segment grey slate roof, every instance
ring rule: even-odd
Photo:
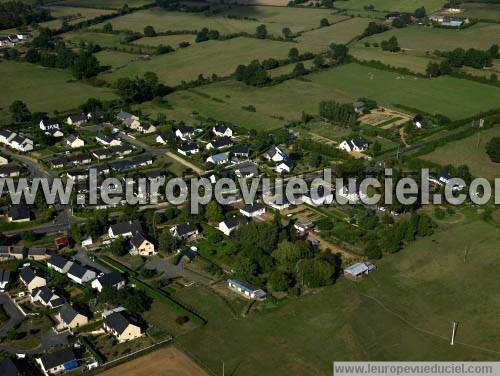
[[[12,205],[10,209],[9,210],[9,217],[13,220],[31,219],[30,218],[30,211],[29,207],[25,204],[19,204],[17,205]]]
[[[23,267],[20,272],[20,276],[25,283],[28,284],[35,279],[36,275],[34,271],[31,268],[27,267]]]
[[[125,277],[120,273],[116,271],[113,271],[109,273],[106,273],[97,278],[99,282],[103,287],[110,288],[115,286],[120,283],[120,282],[125,281]]]
[[[76,359],[75,355],[72,350],[69,348],[62,350],[58,351],[45,355],[40,358],[43,365],[45,369],[50,369],[59,366]]]
[[[192,222],[188,222],[179,224],[176,227],[178,236],[182,236],[188,234],[197,230],[197,226],[193,223]]]
[[[10,271],[6,270],[0,270],[0,282],[8,282],[10,279]]]
[[[54,255],[46,262],[49,264],[53,265],[58,268],[63,269],[67,264],[67,263],[71,261],[66,258],[59,255]]]
[[[124,234],[130,232],[133,234],[138,232],[141,233],[143,232],[141,224],[138,220],[134,220],[128,222],[118,223],[110,227],[115,235],[119,235]]]
[[[73,263],[73,264],[68,271],[68,275],[69,274],[78,278],[82,278],[88,270],[88,269],[76,263]]]
[[[130,319],[128,315],[123,311],[114,312],[105,317],[104,320],[105,325],[110,328],[117,332],[118,334],[122,334],[125,330],[130,324],[134,324]]]

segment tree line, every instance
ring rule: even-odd
[[[45,7],[36,6],[32,6],[21,1],[12,1],[0,2],[0,29],[6,29],[29,25],[46,21],[52,19],[49,9]]]

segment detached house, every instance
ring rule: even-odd
[[[13,137],[10,138],[8,143],[7,144],[7,145],[16,150],[25,152],[33,150],[33,140],[30,139],[24,136],[19,134],[13,133]]]
[[[69,271],[70,268],[73,264],[73,262],[62,256],[58,255],[54,255],[47,261],[47,265],[49,269],[57,271],[58,273],[65,274]]]
[[[55,129],[59,129],[59,123],[57,119],[45,118],[41,120],[39,124],[39,128],[44,131],[47,131]]]
[[[177,150],[179,154],[181,154],[185,156],[191,155],[199,153],[199,147],[197,143],[195,142],[191,142],[189,143],[183,144],[179,146]]]
[[[56,319],[60,322],[59,323],[58,329],[74,329],[85,325],[89,323],[89,318],[83,313],[78,309],[66,302],[60,309]]]
[[[190,222],[185,222],[187,223],[182,223],[175,226],[170,229],[171,234],[175,237],[180,240],[185,240],[191,237],[198,235],[199,233],[197,226],[194,223]]]
[[[221,165],[226,164],[229,160],[228,154],[226,153],[220,153],[211,156],[206,159],[207,164],[208,163],[211,163],[217,165]]]
[[[116,115],[116,119],[121,121],[124,122],[129,122],[132,120],[139,120],[139,117],[136,116],[127,112],[121,111]]]
[[[116,239],[119,237],[129,238],[130,237],[137,233],[143,233],[142,226],[138,220],[128,221],[129,222],[120,223],[110,226],[108,230],[108,235],[110,239]]]
[[[232,151],[233,154],[235,158],[249,158],[250,152],[250,150],[248,146],[242,145],[235,145]]]
[[[275,171],[278,173],[290,173],[293,168],[293,162],[289,159],[285,159],[285,160],[281,162],[275,167]]]
[[[22,222],[29,222],[31,219],[31,212],[29,206],[23,203],[22,203],[15,205],[15,204],[10,207],[8,215],[8,221],[11,222],[17,223]]]
[[[155,138],[156,143],[163,144],[161,145],[166,145],[168,142],[168,135],[166,133],[162,132],[158,135],[157,134],[156,140]]]
[[[99,135],[95,137],[95,140],[99,143],[106,146],[112,146],[121,145],[121,140],[114,136],[106,135]]]
[[[73,263],[73,264],[68,271],[67,275],[70,279],[79,284],[81,284],[92,281],[96,278],[96,274],[94,271],[82,266],[79,264]]]
[[[207,144],[206,147],[207,150],[216,149],[225,149],[230,147],[234,144],[233,143],[229,138],[219,138]]]
[[[269,160],[276,162],[281,162],[288,158],[288,155],[282,151],[282,150],[275,146],[273,146],[266,152],[265,157]]]
[[[129,253],[133,255],[148,256],[153,256],[157,254],[155,250],[154,244],[147,240],[141,233],[137,232],[131,237],[130,242],[132,247]]]
[[[220,137],[232,137],[233,135],[233,133],[231,129],[224,124],[220,123],[222,124],[218,124],[212,128],[212,132],[213,132],[215,136]]]
[[[148,122],[142,122],[142,123],[131,125],[131,127],[130,128],[138,131],[144,134],[148,134],[153,133],[156,131],[156,127],[150,123]]]
[[[51,137],[58,138],[63,137],[64,135],[64,134],[61,130],[57,129],[50,129],[46,131],[45,130],[45,135],[47,135]]]
[[[45,376],[54,375],[59,375],[67,371],[74,369],[78,367],[78,361],[71,348],[66,349],[57,351],[44,355],[36,360]]]
[[[365,140],[361,138],[357,138],[355,139],[345,140],[341,142],[338,148],[345,151],[350,152],[354,151],[358,152],[362,152],[367,150],[368,146],[368,142]]]
[[[67,117],[66,122],[69,125],[80,126],[86,123],[87,119],[86,115],[82,113],[83,114],[74,114]]]
[[[62,306],[65,302],[64,298],[63,298],[58,295],[52,290],[46,286],[42,286],[42,287],[34,289],[31,293],[31,302],[33,303],[40,302],[43,306],[51,308],[56,308]]]
[[[79,148],[84,146],[85,145],[85,141],[77,136],[73,135],[69,135],[66,139],[65,142],[66,146],[67,146],[74,149],[75,148]]]
[[[140,326],[136,322],[128,313],[123,307],[119,307],[113,310],[103,312],[103,326],[106,331],[110,333],[117,338],[120,343],[132,340],[138,338],[142,336],[142,331]]]
[[[245,207],[240,209],[240,213],[244,216],[251,218],[259,216],[264,214],[266,210],[264,209],[266,208],[258,204],[254,203],[255,204],[250,204],[245,206]]]
[[[113,288],[118,290],[125,287],[126,281],[124,276],[120,273],[116,271],[113,271],[108,273],[104,273],[98,276],[91,284],[92,288],[97,289],[99,293],[104,288]]]
[[[243,217],[238,217],[234,216],[236,217],[229,218],[219,223],[218,228],[221,232],[223,232],[226,236],[230,236],[232,232],[239,228],[241,224],[242,224],[246,223],[246,219]]]
[[[24,285],[27,287],[30,292],[37,288],[38,288],[42,287],[46,285],[46,279],[38,275],[29,267],[23,267],[20,271],[20,272],[19,276]]]
[[[176,137],[184,141],[190,140],[193,136],[194,134],[194,130],[192,127],[186,126],[180,126],[175,132]]]

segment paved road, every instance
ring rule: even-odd
[[[165,259],[157,257],[153,257],[147,261],[144,267],[148,269],[157,269],[155,270],[163,271],[166,278],[186,277],[186,278],[207,286],[213,281],[208,278],[193,272],[185,269],[181,263],[175,265],[171,262],[171,258],[169,259]]]
[[[0,326],[0,336],[5,335],[9,329],[20,323],[24,318],[22,313],[11,299],[6,293],[0,293],[0,304],[3,308],[8,316],[9,316],[9,320]]]

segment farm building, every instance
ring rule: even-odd
[[[245,297],[251,299],[262,299],[266,297],[266,292],[259,288],[252,285],[247,282],[231,278],[227,280],[228,287],[244,296]]]
[[[363,276],[367,275],[371,272],[376,269],[375,265],[369,262],[360,262],[352,265],[345,269],[344,270],[344,275],[349,278],[356,279],[362,278]]]

